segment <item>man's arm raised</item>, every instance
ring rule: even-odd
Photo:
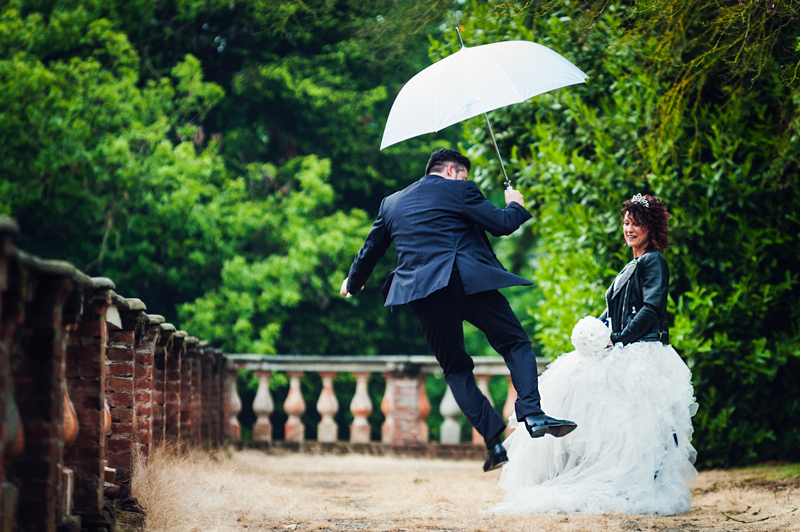
[[[516,190],[506,191],[506,199],[507,207],[502,210],[489,202],[480,191],[475,183],[468,180],[464,190],[464,215],[473,222],[477,224],[482,230],[490,232],[494,237],[508,235],[515,231],[523,223],[531,218],[531,214],[524,208],[524,200],[522,194]]]

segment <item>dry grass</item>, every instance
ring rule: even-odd
[[[147,531],[162,532],[271,530],[446,531],[552,531],[556,532],[577,531],[772,531],[800,532],[800,477],[779,478],[797,473],[791,469],[757,469],[703,472],[695,489],[693,509],[686,515],[669,517],[618,515],[581,516],[551,515],[494,516],[482,512],[503,498],[503,492],[496,485],[499,472],[483,474],[479,462],[367,456],[268,455],[257,451],[206,453],[192,451],[181,455],[162,450],[156,453],[147,466],[139,467],[134,478],[133,492],[147,512]]]

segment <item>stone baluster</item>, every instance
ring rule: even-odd
[[[506,401],[503,408],[503,416],[506,421],[510,418],[511,415],[515,413],[515,404],[517,397],[517,393],[509,374],[506,378],[508,382],[508,391]],[[505,434],[507,438],[514,430],[514,428],[507,426]]]
[[[228,410],[227,415],[228,419],[227,430],[227,436],[230,440],[237,441],[241,440],[241,426],[237,416],[241,410],[242,405],[237,388],[238,368],[231,366],[227,372],[229,384],[228,385]]]
[[[427,375],[425,374],[421,374],[419,379],[418,408],[418,440],[423,443],[427,443],[429,439],[429,428],[426,422],[425,422],[431,411],[431,405],[427,393],[425,383]]]
[[[371,374],[364,372],[358,372],[354,374],[356,382],[356,390],[350,405],[350,409],[354,417],[353,421],[350,428],[350,443],[370,443],[371,429],[367,419],[372,410],[372,405],[368,391],[368,381]]]
[[[176,331],[173,335],[172,347],[167,351],[166,362],[165,387],[165,408],[164,412],[165,418],[165,437],[168,442],[179,445],[180,441],[181,417],[181,391],[182,359],[185,348],[185,340],[189,335],[184,331]]]
[[[70,340],[67,352],[67,372],[70,394],[78,411],[79,429],[75,445],[66,453],[65,461],[75,474],[74,513],[81,516],[81,526],[85,528],[110,528],[114,525],[103,511],[105,472],[105,368],[108,331],[106,312],[111,303],[111,291],[115,286],[108,278],[93,278],[84,291],[84,309],[79,323]],[[121,394],[114,397],[114,406],[133,406],[133,395]]]
[[[301,371],[290,371],[286,373],[290,380],[290,388],[284,405],[284,409],[288,417],[285,426],[285,440],[293,442],[304,442],[304,428],[300,417],[305,411],[306,406],[301,391],[301,379],[305,373]]]
[[[475,378],[479,389],[489,401],[489,402],[493,407],[494,405],[490,395],[488,387],[491,375],[481,374],[476,374]],[[479,434],[477,430],[473,428],[472,431],[472,443],[476,445],[484,445],[484,440],[483,436]]]
[[[255,371],[259,383],[257,391],[253,404],[253,410],[257,417],[256,421],[253,428],[253,440],[271,442],[272,440],[272,427],[270,417],[274,409],[273,401],[269,389],[269,382],[271,375],[271,371]]]
[[[446,391],[440,404],[440,412],[444,419],[443,423],[440,430],[440,440],[442,444],[455,444],[460,443],[460,438],[461,428],[457,419],[461,413],[461,411],[448,385]]]
[[[193,443],[197,443],[192,434],[192,405],[194,393],[194,358],[196,357],[199,340],[195,337],[187,336],[185,340],[185,347],[181,361],[180,384],[180,439],[183,444]]]
[[[335,395],[333,387],[333,381],[336,376],[336,372],[320,372],[320,377],[322,381],[322,389],[317,404],[317,409],[321,416],[321,420],[318,426],[318,434],[317,439],[321,442],[335,442],[338,438],[338,427],[334,419],[335,414],[338,412],[338,402]]]
[[[385,391],[381,406],[381,410],[385,417],[384,423],[381,428],[381,440],[383,444],[389,444],[393,442],[394,421],[393,417],[394,403],[394,380],[392,372],[383,373],[385,381]]]
[[[134,436],[134,442],[138,453],[145,457],[149,456],[153,442],[153,415],[154,411],[153,402],[155,354],[157,345],[160,339],[161,327],[165,320],[163,316],[152,314],[145,314],[145,329],[136,347],[136,354],[134,372],[134,377],[136,410],[136,426]]]

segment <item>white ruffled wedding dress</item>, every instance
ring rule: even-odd
[[[503,468],[499,485],[507,492],[504,501],[489,511],[493,513],[579,513],[678,514],[687,512],[691,505],[691,491],[698,474],[693,465],[696,453],[691,444],[692,427],[691,417],[697,410],[689,369],[672,347],[658,342],[639,342],[605,349],[593,355],[584,355],[577,351],[565,354],[551,363],[539,379],[543,410],[552,417],[576,421],[578,428],[563,438],[544,437],[533,440],[512,415],[509,425],[515,429],[505,442],[510,462]]]

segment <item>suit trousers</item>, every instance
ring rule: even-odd
[[[448,286],[410,304],[420,323],[424,336],[443,370],[445,379],[462,411],[487,443],[505,429],[505,422],[477,386],[474,376],[474,363],[465,348],[463,332],[463,320],[469,322],[485,334],[490,344],[504,359],[510,371],[512,382],[518,395],[515,405],[516,417],[522,420],[525,416],[542,414],[538,384],[536,358],[529,339],[506,299],[497,289],[469,295],[465,295],[459,271],[454,267]]]

